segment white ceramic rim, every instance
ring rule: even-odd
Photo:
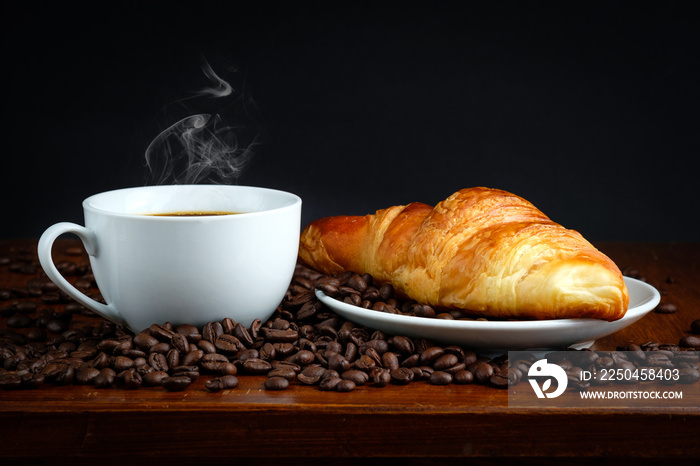
[[[167,221],[184,222],[201,221],[203,217],[199,216],[161,216],[147,215],[147,213],[124,213],[97,207],[92,204],[100,198],[120,193],[136,192],[147,189],[160,190],[193,188],[194,189],[204,188],[242,190],[272,193],[288,198],[288,203],[279,207],[251,212],[241,212],[234,215],[211,216],[205,217],[210,221],[223,221],[241,217],[246,218],[253,216],[265,215],[290,209],[294,209],[302,203],[301,198],[295,194],[285,191],[270,188],[235,185],[212,185],[208,184],[198,185],[166,185],[135,187],[117,189],[94,194],[85,199],[82,204],[85,211],[117,217],[142,219],[146,221]]]

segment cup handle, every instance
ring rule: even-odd
[[[124,320],[113,306],[103,304],[87,296],[78,290],[61,275],[54,263],[52,257],[52,245],[60,235],[68,233],[73,234],[80,238],[88,254],[96,257],[99,253],[97,238],[95,232],[77,224],[66,222],[61,222],[50,227],[41,235],[38,245],[38,256],[40,263],[48,277],[64,292],[69,296],[84,306],[105,318],[123,326]]]

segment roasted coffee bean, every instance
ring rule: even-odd
[[[372,369],[376,367],[377,365],[376,361],[366,354],[361,356],[355,362],[355,368],[362,371],[369,373]]]
[[[75,383],[78,384],[84,385],[92,383],[96,376],[100,374],[100,370],[96,368],[92,367],[86,367],[76,372],[75,378]]]
[[[414,376],[413,379],[418,381],[422,380],[426,380],[430,377],[430,372],[424,372],[422,368],[417,366],[415,366],[408,368],[413,372]],[[428,366],[424,366],[422,367],[426,367]]]
[[[270,390],[286,390],[289,386],[289,382],[286,378],[277,376],[267,378],[264,384],[265,389]]]
[[[239,382],[237,377],[233,375],[228,375],[219,377],[208,380],[205,383],[205,388],[212,392],[236,388]]]
[[[239,323],[237,323],[234,328],[232,334],[246,347],[250,347],[254,344],[254,340],[250,333],[246,327]]]
[[[205,324],[202,330],[202,339],[214,344],[218,338],[224,334],[224,330],[222,324],[219,322],[210,322]]]
[[[345,357],[341,355],[336,353],[332,353],[331,355],[326,357],[328,364],[328,368],[336,371],[340,373],[347,371],[350,368],[351,364]]]
[[[224,318],[221,322],[222,327],[225,334],[233,334],[233,330],[235,327],[236,323],[232,319],[227,317],[228,318]]]
[[[113,354],[114,350],[120,345],[119,341],[115,339],[106,339],[99,342],[97,346],[97,349],[108,354]]]
[[[327,377],[322,379],[319,384],[319,390],[326,391],[331,391],[335,390],[339,383],[343,381],[339,376],[333,376]]]
[[[197,344],[202,338],[201,334],[196,326],[189,324],[181,324],[176,327],[175,331],[180,334],[184,335],[190,343]]]
[[[671,314],[677,312],[678,310],[676,305],[672,303],[660,303],[654,310],[654,312],[662,314]]]
[[[357,385],[363,385],[367,383],[369,379],[369,375],[365,372],[360,370],[352,369],[341,373],[340,375],[341,379],[346,380],[351,380]]]
[[[130,359],[142,358],[146,358],[146,353],[138,349],[132,348],[131,349],[125,350],[121,352],[121,356],[124,356]]]
[[[391,381],[391,376],[390,371],[391,370],[377,367],[370,373],[370,377],[372,382],[374,386],[379,387],[386,387]]]
[[[386,301],[394,296],[394,289],[392,285],[390,284],[383,284],[379,289],[379,299],[383,301]]]
[[[174,333],[171,338],[170,345],[175,349],[182,355],[186,354],[189,350],[189,342],[185,335],[178,333]]]
[[[462,362],[458,362],[458,363],[452,366],[443,369],[443,371],[447,372],[453,375],[460,371],[465,370],[467,365]]]
[[[235,364],[228,362],[211,362],[209,363],[202,364],[202,368],[206,371],[214,374],[221,375],[235,375],[239,372]]]
[[[474,382],[474,378],[473,373],[467,370],[462,370],[453,375],[453,382],[456,384],[462,384],[460,385],[470,384]]]
[[[432,346],[423,351],[420,356],[420,364],[426,365],[431,364],[439,358],[443,356],[445,352],[443,348],[438,346]]]
[[[298,365],[288,361],[282,361],[273,360],[271,363],[273,369],[291,369],[297,374],[301,372],[301,367]]]
[[[143,382],[142,377],[135,369],[130,369],[125,372],[123,377],[123,381],[125,388],[130,389],[135,389],[140,388]]]
[[[27,328],[33,325],[33,319],[29,315],[23,314],[15,314],[7,318],[6,323],[8,327],[13,328]]]
[[[253,349],[246,349],[236,354],[235,359],[235,360],[240,362],[242,363],[248,359],[259,359],[259,353],[257,350]]]
[[[36,311],[37,307],[36,303],[29,301],[21,301],[15,304],[15,310],[20,313],[29,314],[35,311]]]
[[[352,380],[348,379],[341,379],[335,386],[335,390],[339,392],[348,392],[352,391],[356,388],[357,384]]]
[[[452,383],[453,377],[452,375],[443,371],[437,370],[430,375],[429,380],[430,384],[435,385],[447,385]]]
[[[381,355],[381,363],[382,367],[391,370],[395,369],[399,367],[399,360],[396,354],[392,352],[387,352]]]
[[[171,376],[186,376],[190,378],[193,383],[200,375],[198,366],[181,366],[183,365],[171,368]]]
[[[64,370],[67,365],[60,361],[53,360],[49,362],[41,369],[41,373],[45,376],[47,380],[52,380],[60,374]]]
[[[114,340],[116,343],[112,351],[112,354],[117,355],[122,354],[127,351],[133,348],[133,339],[128,336],[123,336]]]
[[[245,360],[243,364],[244,371],[249,374],[260,375],[266,374],[272,370],[272,366],[269,362],[262,359],[256,358],[251,358]]]
[[[101,352],[90,362],[90,366],[96,368],[100,370],[107,367],[110,362],[110,358],[105,352]]]
[[[410,338],[403,336],[395,336],[391,339],[391,343],[396,350],[402,355],[411,354],[414,352],[414,346],[413,342]]]
[[[325,294],[330,297],[338,297],[339,295],[338,285],[330,283],[319,283],[317,286],[318,289]]]
[[[263,324],[261,320],[259,319],[254,319],[254,320],[251,324],[248,330],[253,340],[256,340],[259,336],[259,334]]]
[[[290,381],[294,381],[297,377],[297,373],[291,368],[287,367],[288,368],[275,368],[268,372],[268,377],[282,377]]]
[[[168,342],[172,339],[173,331],[163,326],[163,325],[154,324],[149,327],[148,331],[150,335],[151,335],[160,341],[164,342]]]
[[[274,343],[273,345],[276,354],[278,358],[285,358],[293,354],[297,350],[292,343]]]
[[[430,318],[436,318],[436,312],[431,306],[423,304],[412,308],[411,313],[417,317]]]
[[[177,349],[173,348],[171,348],[165,355],[168,366],[168,367],[172,367],[179,366],[180,364],[180,353]]]
[[[299,293],[292,297],[284,303],[287,308],[293,310],[297,310],[305,303],[315,298],[314,292],[310,290],[306,290]]]
[[[229,354],[230,355],[235,354],[244,348],[238,339],[232,335],[226,334],[222,334],[215,340],[214,345],[218,350],[225,354]]]
[[[414,377],[414,372],[410,369],[406,367],[400,367],[390,371],[390,375],[392,382],[396,384],[403,385],[410,383]]]
[[[156,371],[148,372],[148,373],[142,376],[142,381],[143,385],[148,386],[160,386],[163,380],[168,377],[168,373],[164,371]]]
[[[167,390],[171,392],[178,391],[182,391],[188,388],[192,383],[192,379],[187,376],[170,376],[162,379],[161,382],[161,386]]]
[[[202,359],[204,355],[204,351],[197,349],[190,351],[181,358],[180,359],[182,365],[194,365],[198,364],[201,359]]]
[[[115,371],[109,368],[103,368],[93,379],[93,384],[98,388],[108,388],[114,385],[116,379],[116,375]]]
[[[116,372],[121,372],[130,368],[134,367],[134,362],[132,359],[122,356],[117,356],[113,358],[111,365]]]
[[[415,353],[409,356],[408,356],[400,362],[400,367],[404,367],[409,368],[414,367],[420,364],[420,354]]]
[[[315,359],[315,355],[311,351],[305,350],[300,350],[295,354],[291,357],[290,361],[301,366],[305,366],[313,363]]]
[[[476,365],[473,372],[474,378],[477,383],[483,384],[487,383],[490,379],[494,372],[493,367],[489,364],[485,362],[481,362]]]
[[[389,343],[384,339],[374,338],[367,341],[365,341],[361,352],[366,353],[370,349],[376,352],[378,356],[380,356],[389,350]]]
[[[367,282],[366,282],[362,276],[357,274],[353,274],[345,281],[344,285],[351,288],[360,293],[365,292],[368,286]]]
[[[97,355],[97,348],[92,348],[90,349],[77,350],[70,353],[71,358],[76,358],[84,360],[82,361],[87,361],[93,358]]]
[[[290,324],[288,320],[281,318],[276,318],[272,323],[271,327],[270,328],[278,330],[287,330],[290,328]]]
[[[46,330],[52,333],[59,334],[65,332],[68,328],[68,324],[64,320],[60,319],[53,319],[46,323]]]
[[[166,358],[163,354],[159,353],[151,353],[148,359],[149,365],[155,369],[153,370],[166,372],[170,369]]]
[[[343,353],[343,355],[346,360],[350,362],[353,362],[356,358],[358,353],[357,346],[356,344],[350,341],[346,344],[344,355]]]
[[[46,331],[42,328],[32,328],[27,331],[26,336],[29,340],[34,342],[38,342],[46,340],[47,336]]]
[[[197,347],[203,351],[207,354],[215,354],[217,350],[213,343],[207,340],[202,339],[197,343]]]
[[[261,330],[262,334],[266,341],[274,343],[292,343],[298,340],[299,335],[297,331],[291,329],[283,330],[271,328],[263,327]]]
[[[316,384],[320,381],[322,376],[326,370],[324,367],[318,366],[308,366],[301,371],[297,377],[297,380],[302,383],[308,385],[312,385]]]
[[[459,358],[454,354],[443,354],[443,355],[434,360],[432,365],[437,371],[441,371],[449,368],[455,365],[459,362]]]
[[[696,335],[700,335],[700,319],[695,319],[691,324],[690,329],[692,333]]]
[[[263,359],[267,360],[271,360],[275,359],[276,355],[276,351],[274,346],[272,343],[266,342],[268,343],[264,343],[260,350],[259,349],[260,358]]]
[[[503,371],[498,371],[493,373],[489,380],[490,385],[497,388],[506,388],[509,386],[509,382],[508,371],[507,370]]]
[[[689,336],[682,337],[679,342],[679,346],[683,348],[699,348],[700,346],[700,336],[691,335],[687,335]]]
[[[304,320],[309,319],[315,316],[321,308],[322,304],[318,301],[312,302],[314,301],[310,301],[301,306],[295,317],[299,320]]]

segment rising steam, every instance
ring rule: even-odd
[[[242,144],[237,135],[243,131],[243,127],[233,127],[226,124],[220,115],[203,113],[191,115],[181,119],[159,134],[149,145],[145,153],[145,161],[154,184],[196,184],[201,183],[228,184],[236,180],[253,155],[252,149],[257,143],[257,137],[247,144]],[[209,63],[205,61],[203,67],[204,74],[212,82],[212,86],[203,88],[198,94],[212,98],[224,98],[234,95],[234,88],[214,72]]]
[[[227,82],[222,79],[214,72],[209,64],[205,59],[203,66],[203,73],[213,82],[215,87],[208,87],[200,90],[200,94],[207,95],[218,98],[228,96],[232,94],[233,90],[232,86]]]

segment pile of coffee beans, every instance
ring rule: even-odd
[[[315,288],[340,300],[380,312],[399,313],[427,318],[464,319],[471,317],[459,312],[437,312],[431,307],[397,297],[390,285],[375,284],[370,276],[351,273],[326,276],[299,265],[283,301],[268,321],[245,326],[229,318],[199,326],[158,323],[136,334],[94,315],[59,291],[42,273],[32,253],[21,253],[9,258],[0,258],[0,266],[9,267],[10,272],[28,275],[26,287],[0,290],[0,316],[6,321],[0,328],[0,389],[31,389],[47,384],[60,385],[73,384],[123,388],[158,387],[170,391],[185,390],[201,376],[205,376],[204,388],[211,391],[235,389],[241,376],[263,376],[265,390],[284,390],[291,386],[311,386],[323,391],[349,392],[360,386],[376,387],[399,386],[421,381],[435,385],[475,383],[503,389],[519,382],[534,359],[527,355],[510,365],[507,356],[489,358],[467,348],[436,343],[426,339],[387,334],[345,320],[323,305],[315,296]],[[99,293],[87,264],[65,261],[57,264],[64,275],[71,277],[74,285],[99,300]],[[669,349],[650,341],[641,348]],[[688,340],[686,347],[699,346]],[[61,305],[62,311],[56,311],[54,305]]]

